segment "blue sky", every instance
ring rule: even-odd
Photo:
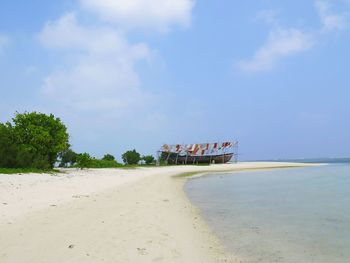
[[[350,110],[349,70],[350,64],[350,2],[346,0],[281,1],[263,0],[248,1],[140,0],[86,0],[34,1],[3,0],[0,9],[0,121],[10,120],[15,111],[38,111],[53,113],[65,122],[70,132],[73,148],[79,152],[87,151],[98,157],[108,152],[119,156],[124,150],[136,148],[143,153],[153,153],[162,143],[187,143],[239,139],[241,159],[255,159],[350,156],[349,122]]]

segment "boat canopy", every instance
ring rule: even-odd
[[[165,144],[161,147],[160,152],[167,153],[174,153],[181,156],[197,156],[216,155],[228,153],[233,153],[234,149],[238,143],[237,141],[227,141],[229,142],[216,143],[212,143],[190,144]]]

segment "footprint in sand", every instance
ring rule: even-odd
[[[180,258],[181,254],[175,249],[172,249],[171,252],[173,258]]]
[[[146,250],[146,248],[137,248],[139,254],[142,255],[147,255],[148,253]]]
[[[73,195],[72,198],[80,198],[84,197],[87,198],[91,196],[88,195]]]

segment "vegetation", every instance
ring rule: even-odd
[[[74,165],[77,161],[77,156],[78,154],[73,151],[74,150],[68,149],[67,150],[60,153],[59,156],[60,158],[60,162],[59,167],[69,167]]]
[[[78,167],[82,169],[85,168],[118,168],[123,166],[122,164],[118,163],[112,155],[108,154],[106,154],[102,159],[98,159],[91,157],[88,153],[84,153],[82,154],[78,154],[77,157],[77,163],[72,167]]]
[[[151,155],[146,155],[142,157],[142,159],[145,163],[147,165],[155,164],[155,160],[156,161],[154,157]]]
[[[16,113],[14,118],[10,121],[5,123],[0,123],[0,173],[28,173],[33,172],[37,173],[52,172],[55,165],[62,167],[95,168],[133,168],[138,166],[142,160],[143,164],[150,165],[155,164],[155,158],[151,155],[146,155],[142,157],[135,149],[125,152],[122,156],[124,165],[117,162],[114,156],[110,154],[105,154],[102,159],[97,159],[91,156],[87,153],[82,153],[78,154],[71,149],[69,143],[69,137],[66,126],[62,123],[60,119],[51,114],[47,115],[42,113],[34,112],[26,113]]]
[[[0,168],[0,174],[13,174],[30,173],[59,173],[59,170],[51,169],[47,170],[32,168]]]
[[[59,154],[68,149],[69,145],[68,141],[69,137],[66,126],[61,122],[59,118],[55,118],[53,114],[47,115],[41,113],[33,112],[31,113],[16,113],[15,117],[12,119],[12,123],[8,122],[4,124],[0,123],[0,167],[9,168],[25,168],[48,169],[52,169],[57,160]]]
[[[101,160],[93,158],[90,163],[89,168],[118,168],[123,166],[123,165],[118,163],[114,160]]]
[[[7,125],[0,123],[0,167],[15,167],[17,157],[18,147],[15,145],[13,133],[11,127]]]
[[[109,154],[105,154],[103,158],[101,159],[104,161],[115,161],[115,157],[113,155]]]
[[[60,162],[59,166],[62,167],[77,167],[82,169],[87,168],[118,168],[124,166],[116,161],[114,156],[110,154],[105,154],[103,158],[101,159],[97,159],[93,157],[91,157],[88,153],[84,153],[78,154],[76,153],[70,149],[68,149],[68,150],[61,153],[60,158]]]
[[[89,168],[91,166],[92,160],[91,156],[87,153],[80,153],[82,154],[78,154],[76,160],[77,158],[77,164],[76,162],[77,167],[81,168],[81,169],[85,168]]]
[[[141,159],[141,155],[134,149],[135,150],[130,150],[126,152],[122,155],[123,162],[128,165],[135,165],[139,163]]]

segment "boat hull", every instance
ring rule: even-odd
[[[231,153],[216,155],[193,156],[190,155],[186,156],[181,156],[175,153],[171,153],[163,152],[161,154],[161,159],[169,164],[209,164],[211,163],[220,164],[229,162],[232,158],[234,154],[232,153]]]

